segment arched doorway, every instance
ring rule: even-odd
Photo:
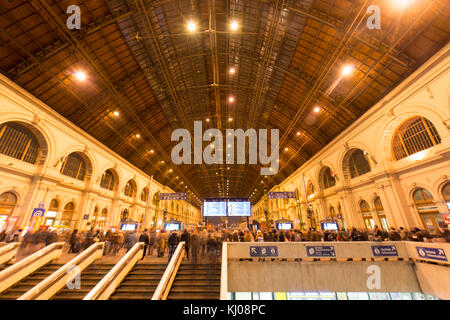
[[[104,208],[101,213],[101,214],[97,223],[97,228],[105,228],[106,224],[107,214],[108,216],[108,210],[105,208]]]
[[[413,202],[425,228],[432,233],[438,233],[440,232],[439,228],[444,226],[444,220],[442,216],[441,216],[430,192],[424,188],[420,188],[415,190],[413,194]]]
[[[60,225],[64,227],[69,228],[71,227],[71,223],[73,218],[73,215],[75,211],[75,204],[72,202],[68,202],[70,203],[67,203],[63,210],[63,213],[62,213]]]
[[[91,227],[96,229],[97,225],[99,218],[99,208],[97,206],[94,208],[93,217],[93,218],[91,222]]]
[[[364,200],[363,199],[360,203],[360,209],[364,222],[365,225],[367,229],[373,229],[375,225],[374,220],[370,211],[370,208],[368,202]]]
[[[376,212],[382,228],[383,230],[387,231],[389,230],[389,226],[387,222],[386,216],[384,212],[384,210],[380,197],[376,197],[374,200],[374,204],[375,210]]]
[[[11,217],[17,204],[17,197],[14,193],[10,192],[6,192],[0,195],[0,231],[6,228],[8,219]]]
[[[52,199],[48,210],[45,215],[46,219],[44,224],[47,226],[53,226],[55,222],[55,220],[60,208],[60,204],[58,200],[56,199]]]

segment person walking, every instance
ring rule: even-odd
[[[172,232],[169,237],[168,242],[169,249],[168,258],[169,263],[178,245],[179,241],[178,236],[176,233],[177,232]]]
[[[190,233],[186,230],[188,229],[184,229],[183,233],[181,235],[180,240],[185,242],[185,246],[186,258],[189,262],[190,254]]]
[[[141,260],[143,260],[147,251],[147,249],[149,245],[150,241],[149,236],[147,232],[149,230],[145,229],[143,233],[141,234],[139,238],[139,242],[143,242],[144,244],[143,254]]]
[[[157,239],[158,245],[158,257],[163,257],[164,255],[166,244],[166,239],[164,233],[165,232],[161,230],[159,234]]]
[[[78,252],[76,250],[77,237],[78,229],[75,229],[72,233],[69,239],[69,245],[70,245],[68,253],[74,253]]]
[[[192,234],[190,238],[191,244],[191,254],[193,263],[197,263],[198,259],[198,255],[200,248],[200,238],[199,234],[197,230],[195,230]]]

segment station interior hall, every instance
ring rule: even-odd
[[[0,300],[450,300],[450,2],[446,0],[4,0],[0,2]]]

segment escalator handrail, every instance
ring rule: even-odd
[[[11,242],[13,243],[9,243],[1,247],[0,248],[0,257],[17,249],[20,245],[20,243],[18,242]]]
[[[39,259],[48,254],[56,250],[62,250],[65,244],[64,242],[57,242],[59,243],[54,243],[47,246],[34,253],[11,266],[0,272],[0,283],[7,279],[19,270],[27,267],[34,263]]]
[[[16,300],[33,300],[51,287],[65,276],[68,275],[68,270],[74,266],[78,266],[80,263],[88,258],[99,250],[103,251],[105,242],[98,242],[93,244],[88,248],[58,269],[42,281],[28,291],[23,295]]]
[[[178,245],[165,271],[153,295],[152,300],[162,300],[167,290],[169,290],[168,286],[170,281],[173,277],[175,272],[176,272],[175,268],[179,265],[179,260],[185,256],[183,255],[185,248],[185,241],[181,241]]]
[[[145,242],[137,242],[130,250],[130,251],[125,254],[115,265],[100,281],[82,300],[96,300],[107,290],[109,285],[113,282],[136,255],[140,253],[140,250],[144,248]]]

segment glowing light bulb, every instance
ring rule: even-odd
[[[230,25],[231,30],[235,31],[238,30],[239,26],[238,22],[235,20],[233,20]]]
[[[189,20],[187,24],[187,28],[189,32],[193,32],[196,31],[197,27],[194,21],[190,20]]]
[[[74,74],[77,79],[77,80],[81,81],[85,81],[87,78],[86,74],[82,71],[76,71],[75,74]]]
[[[351,74],[353,72],[354,68],[354,66],[352,65],[347,65],[343,67],[341,71],[342,76],[346,76]]]

